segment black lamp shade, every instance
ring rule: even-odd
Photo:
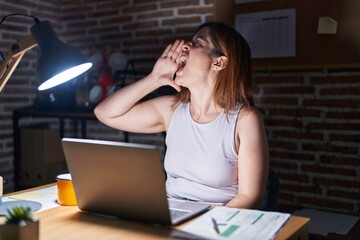
[[[44,90],[56,86],[69,80],[81,74],[92,67],[92,63],[85,58],[77,49],[65,44],[58,39],[53,29],[48,21],[42,21],[31,27],[31,32],[37,42],[40,49],[40,54],[37,63],[37,73],[40,83],[39,90]]]

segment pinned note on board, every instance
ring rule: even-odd
[[[337,32],[337,21],[334,19],[328,16],[323,16],[325,17],[319,17],[318,23],[318,27],[317,32],[319,34],[336,34]]]

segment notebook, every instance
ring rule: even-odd
[[[88,139],[62,138],[62,144],[69,171],[72,177],[73,184],[78,206],[80,210],[90,213],[108,215],[131,220],[166,225],[176,225],[189,219],[209,209],[210,204],[197,202],[168,199],[165,186],[165,173],[163,169],[159,149],[155,146],[150,145]]]

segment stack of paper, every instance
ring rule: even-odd
[[[290,216],[290,214],[274,212],[269,212],[254,210],[230,208],[222,206],[217,206],[212,209],[187,225],[182,229],[183,231],[203,237],[207,239],[258,239],[260,240],[273,239]]]

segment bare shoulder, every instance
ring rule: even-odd
[[[150,104],[155,108],[159,115],[161,115],[165,124],[166,130],[170,121],[173,114],[173,113],[178,105],[179,104],[175,104],[175,96],[173,95],[165,95],[167,96],[163,96],[152,99],[148,101],[148,104]]]
[[[262,116],[258,109],[257,109],[253,107],[245,107],[247,108],[243,108],[239,111],[239,115],[238,120],[251,120],[251,119],[255,120],[260,118],[261,120],[262,118]]]
[[[249,127],[253,127],[255,126],[262,127],[263,125],[263,118],[260,112],[256,108],[252,107],[248,107],[240,110],[238,117],[237,123],[237,127],[240,131],[240,129],[245,129]]]
[[[148,101],[149,103],[150,104],[151,104],[157,109],[160,111],[175,111],[173,110],[177,107],[174,105],[175,101],[175,96],[171,95],[165,95],[167,96],[162,96],[154,98]]]
[[[243,149],[251,150],[252,148],[253,154],[255,150],[255,152],[262,153],[265,160],[268,153],[268,147],[266,129],[261,113],[255,108],[245,108],[240,111],[236,127],[236,131],[237,139],[235,139],[245,147]]]

